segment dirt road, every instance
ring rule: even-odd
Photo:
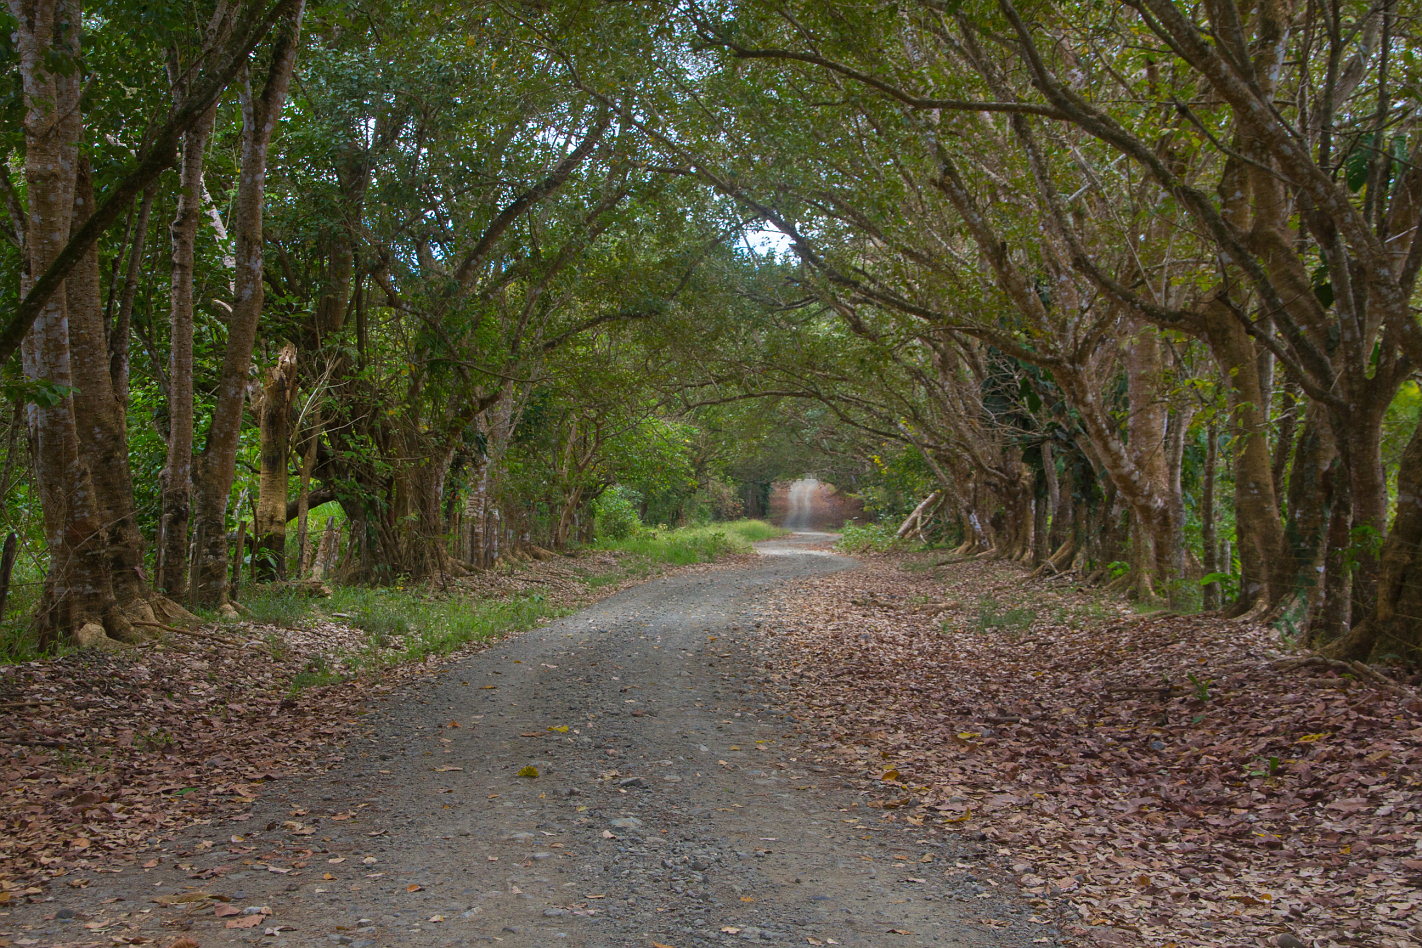
[[[85,889],[55,885],[56,900],[20,909],[4,924],[14,945],[113,945],[115,936],[137,934],[164,948],[184,934],[200,945],[383,946],[702,946],[747,944],[1004,948],[1058,943],[1052,931],[985,872],[961,872],[983,854],[860,805],[862,797],[815,759],[758,681],[753,654],[759,596],[790,580],[852,566],[805,535],[764,545],[755,563],[668,576],[624,591],[587,610],[482,651],[381,706],[341,765],[322,778],[276,783],[246,819],[199,827],[182,855],[156,865],[89,877]]]

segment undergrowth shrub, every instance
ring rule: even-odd
[[[594,534],[598,540],[624,540],[641,530],[643,526],[638,511],[639,496],[631,489],[621,486],[614,486],[602,494],[594,503]]]
[[[909,541],[896,538],[896,528],[886,524],[870,524],[861,526],[850,524],[844,527],[840,537],[836,544],[836,548],[846,553],[886,552],[897,549],[907,549],[910,545]]]

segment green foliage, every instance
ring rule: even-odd
[[[643,527],[638,511],[639,495],[627,488],[619,486],[608,490],[594,502],[595,536],[598,540],[619,541],[627,539]]]
[[[344,680],[345,676],[333,669],[325,656],[317,655],[308,660],[304,668],[292,678],[289,686],[291,691],[296,692],[306,688],[332,684]]]
[[[1211,698],[1211,693],[1210,689],[1214,679],[1206,678],[1201,678],[1194,673],[1190,673],[1186,676],[1193,686],[1195,699],[1201,702],[1208,702]]]
[[[1225,600],[1233,599],[1238,595],[1240,578],[1237,573],[1214,572],[1206,574],[1199,579],[1198,586],[1203,587],[1217,583],[1220,587],[1222,595]]]
[[[40,650],[32,628],[28,609],[15,603],[15,593],[13,589],[7,611],[7,619],[0,626],[0,666],[44,659],[57,658],[72,651],[68,645],[60,644],[48,651]],[[37,591],[30,599],[30,608],[38,599]]]
[[[243,595],[242,604],[248,611],[250,620],[258,624],[285,627],[299,627],[313,613],[313,600],[309,593],[301,592],[285,586],[265,587],[259,586],[251,589]]]

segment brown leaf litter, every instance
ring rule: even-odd
[[[1291,651],[1271,628],[1202,616],[1148,616],[1057,579],[1044,584],[1013,563],[972,560],[925,570],[925,558],[889,556],[848,572],[808,581],[778,597],[768,621],[767,667],[818,747],[858,769],[871,805],[890,818],[937,825],[988,840],[1027,896],[1059,907],[1066,929],[1083,944],[1230,947],[1275,944],[1396,948],[1422,944],[1422,698],[1415,684]]]
[[[357,651],[369,641],[367,633],[339,622],[317,619],[298,629],[243,623],[114,653],[88,652],[0,668],[0,904],[36,896],[80,870],[104,872],[134,864],[193,824],[217,816],[241,816],[267,781],[317,771],[341,759],[341,743],[371,697],[390,693],[405,678],[429,673],[439,662],[388,668],[347,681],[293,691],[290,682],[319,656],[327,660]],[[631,578],[589,590],[585,577],[616,572],[623,557],[615,553],[594,553],[561,557],[471,575],[444,589],[447,594],[471,598],[503,598],[536,592],[566,609],[600,599],[637,580]]]

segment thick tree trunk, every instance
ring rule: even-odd
[[[268,371],[259,408],[260,465],[258,494],[253,528],[258,581],[277,581],[286,577],[286,525],[291,417],[296,392],[297,354],[294,345],[288,344],[280,350],[275,363]]]
[[[296,54],[304,3],[297,1],[289,19],[281,24],[264,86],[256,96],[249,88],[244,96],[244,126],[235,217],[236,241],[233,311],[228,324],[228,340],[219,377],[217,398],[194,489],[192,561],[190,599],[200,605],[215,606],[225,598],[227,505],[235,474],[235,464],[251,361],[263,299],[263,206],[269,143],[284,104]]]
[[[1401,462],[1398,478],[1396,515],[1381,552],[1376,604],[1372,612],[1341,639],[1325,645],[1326,650],[1340,658],[1365,660],[1379,654],[1394,654],[1414,664],[1422,658],[1422,425],[1414,430]]]
[[[1387,530],[1387,484],[1381,458],[1382,424],[1391,395],[1389,391],[1387,401],[1358,399],[1338,422],[1346,427],[1346,436],[1334,428],[1339,450],[1347,470],[1351,514],[1349,554],[1351,581],[1351,612],[1353,621],[1361,621],[1374,612],[1377,603],[1380,566],[1380,553]]]
[[[474,461],[478,469],[467,490],[464,512],[464,541],[463,558],[478,568],[488,568],[494,564],[501,552],[494,499],[497,469],[502,463],[516,427],[519,410],[512,385],[506,385],[499,400],[487,410],[478,421],[484,440],[484,455]]]
[[[1336,458],[1332,430],[1323,409],[1313,405],[1306,413],[1296,440],[1293,460],[1288,473],[1286,537],[1295,567],[1293,602],[1285,612],[1291,619],[1301,612],[1303,620],[1300,624],[1308,624],[1308,615],[1315,611],[1325,592],[1325,553],[1333,503],[1326,473]]]
[[[66,44],[59,37],[61,4],[52,0],[9,0],[10,12],[18,24],[16,37],[25,107],[26,257],[20,292],[27,292],[36,275],[43,272],[68,239],[74,207],[74,168],[78,160],[79,118],[79,86],[76,62],[70,76],[50,69],[49,60],[78,58],[77,35],[71,31]],[[50,561],[43,600],[37,619],[42,646],[52,644],[76,628],[100,624],[112,590],[76,581],[91,557],[98,523],[86,470],[80,468],[72,396],[30,400],[26,408],[37,491],[40,497]],[[63,290],[52,295],[37,317],[20,350],[26,380],[47,385],[56,395],[72,388]]]
[[[96,505],[104,531],[104,542],[118,604],[126,608],[152,596],[143,568],[143,543],[136,518],[127,448],[125,407],[116,400],[108,358],[107,333],[103,313],[97,248],[87,252],[66,282],[66,301],[79,449],[90,469]],[[76,189],[76,218],[91,212],[94,198],[87,160],[79,159]]]

